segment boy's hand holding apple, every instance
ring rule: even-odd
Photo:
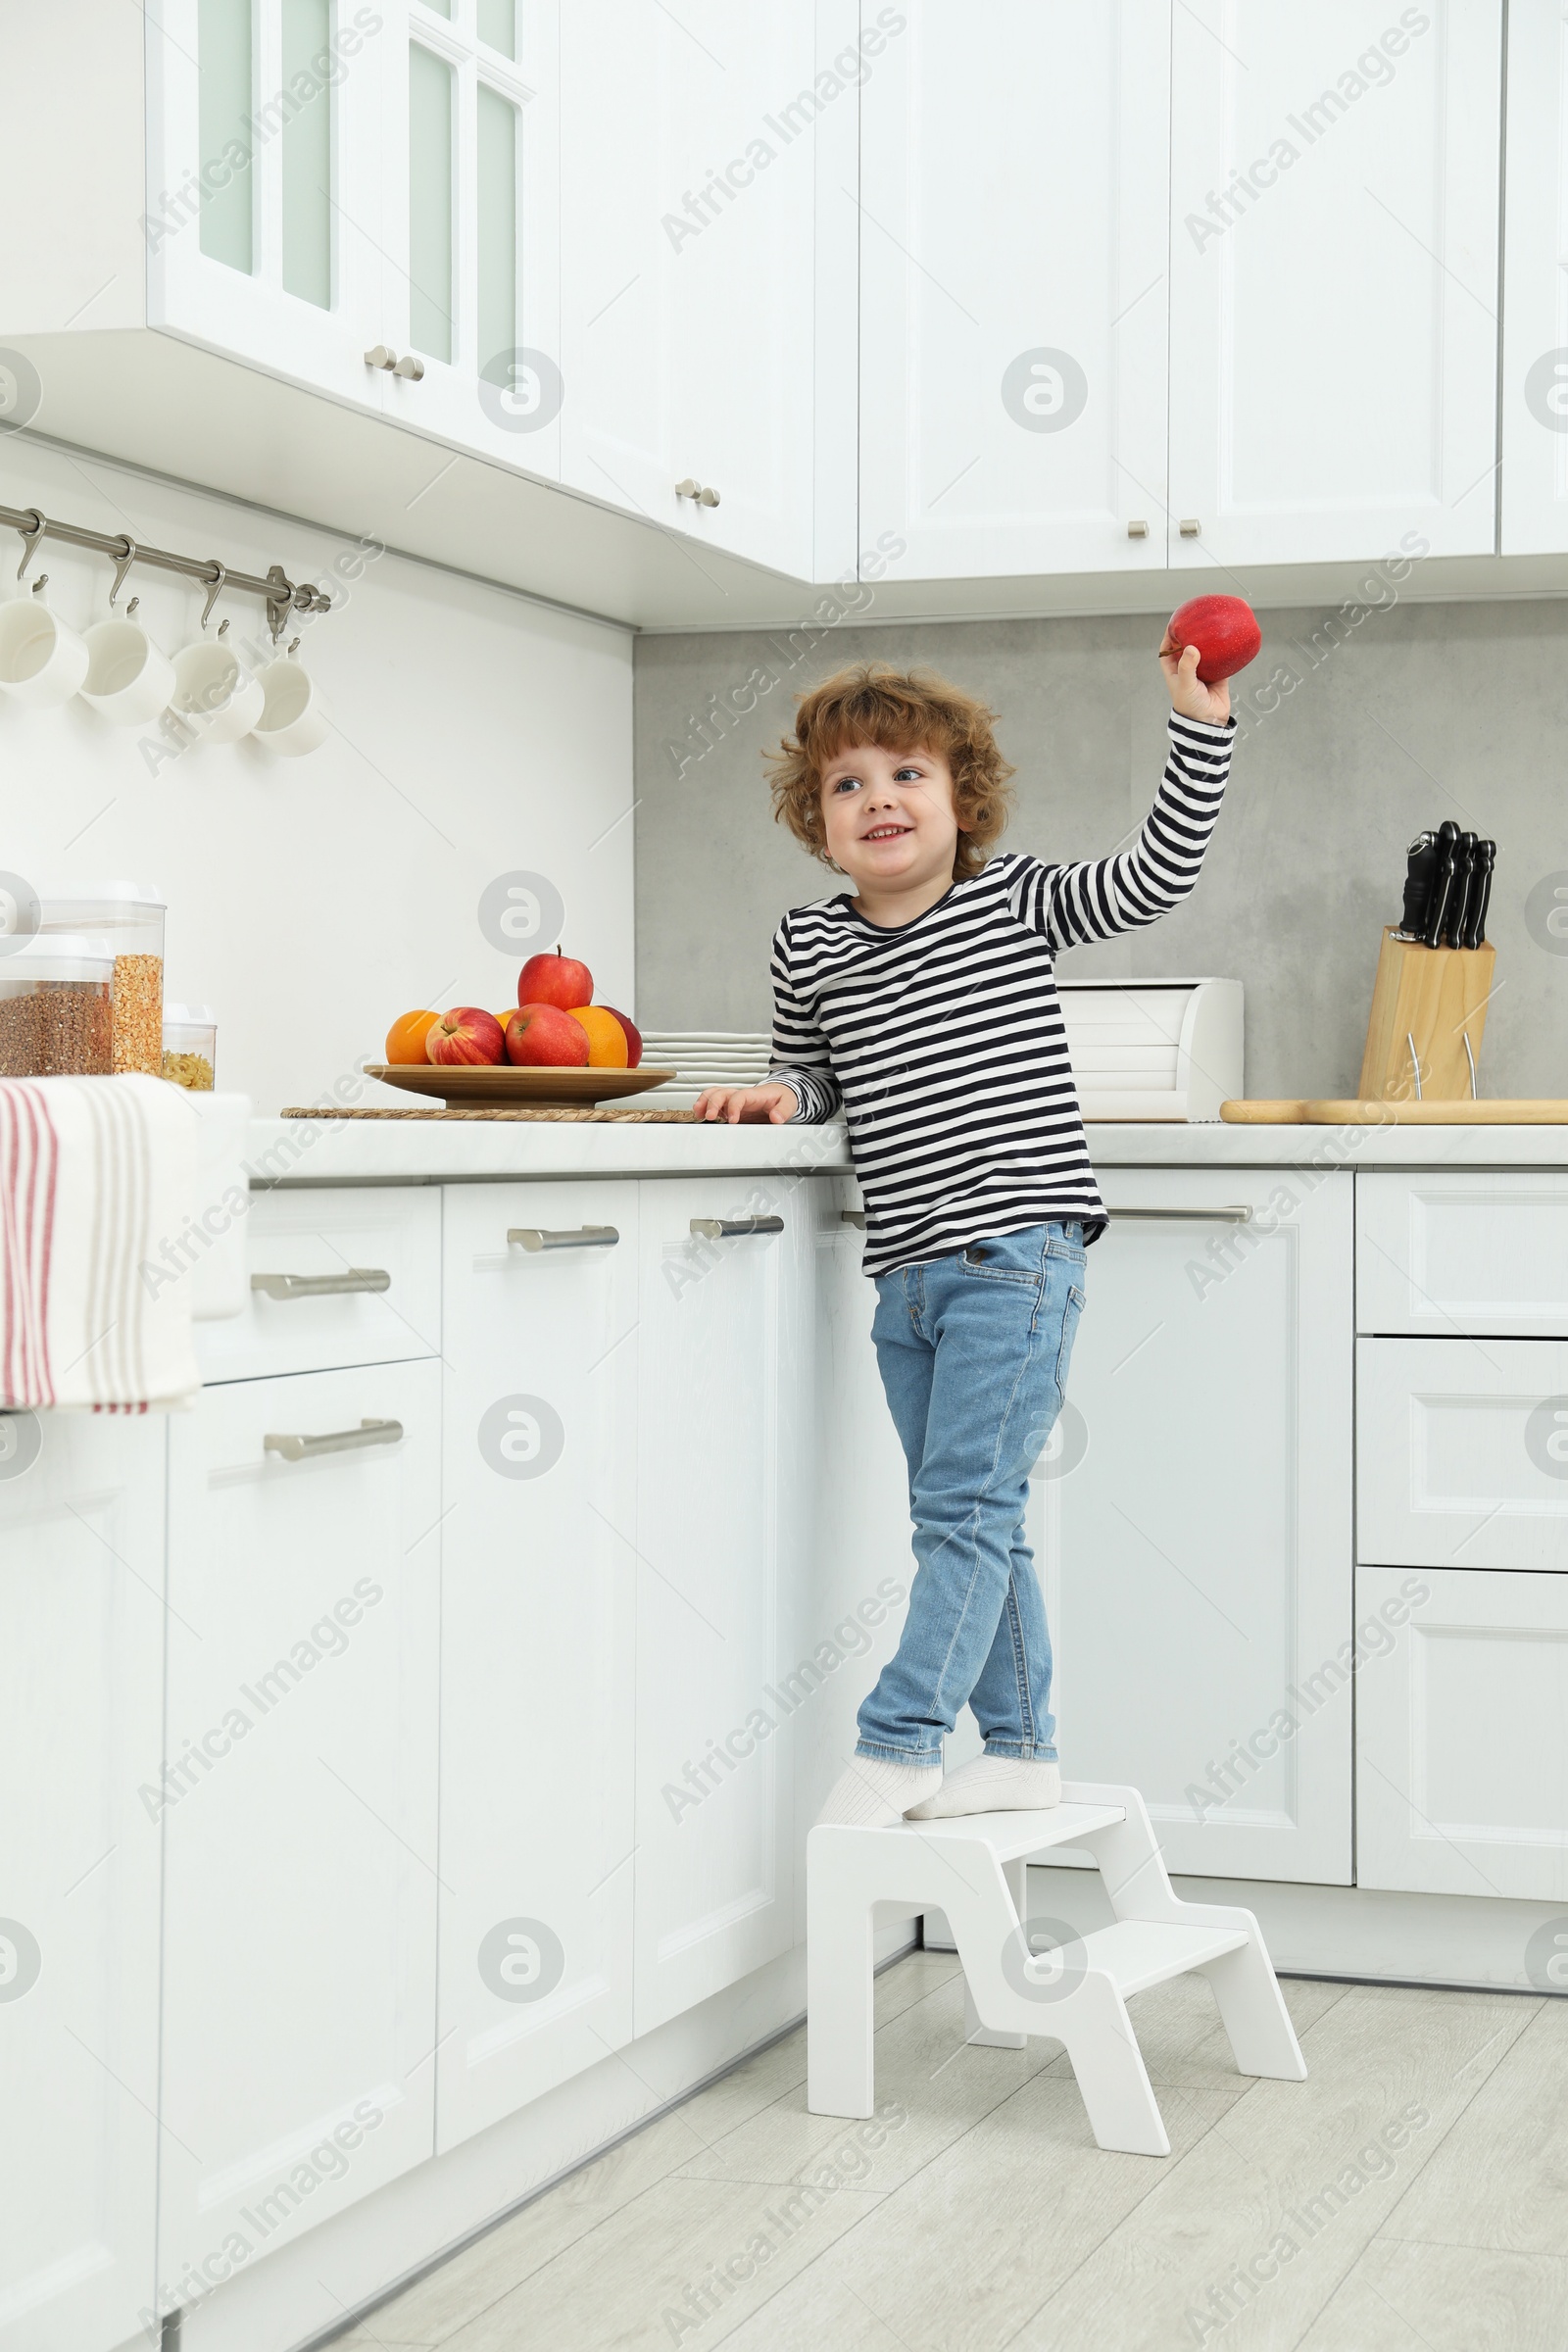
[[[755,1087],[709,1087],[703,1091],[693,1108],[693,1117],[701,1121],[734,1123],[783,1123],[794,1117],[799,1108],[799,1100],[793,1088],[785,1084],[765,1083]]]
[[[1224,724],[1230,716],[1229,685],[1223,680],[1207,686],[1199,677],[1200,649],[1195,642],[1178,649],[1167,626],[1158,658],[1173,708],[1184,716],[1214,725]]]

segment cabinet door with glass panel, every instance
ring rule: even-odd
[[[383,67],[391,30],[382,8],[345,0],[149,0],[148,16],[148,324],[373,413],[382,408],[384,376],[364,356],[383,333],[384,236],[381,215]]]
[[[382,376],[385,414],[411,427],[532,473],[559,475],[558,182],[558,0],[377,0],[385,20],[381,104],[384,122],[381,203],[384,282]]]
[[[556,0],[160,0],[149,8],[149,323],[439,439],[546,475],[556,474]]]

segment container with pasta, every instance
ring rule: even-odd
[[[169,1004],[164,1007],[162,1076],[191,1091],[211,1091],[215,1085],[216,1054],[216,1022],[210,1006]]]

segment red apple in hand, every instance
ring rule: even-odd
[[[526,1003],[508,1022],[505,1042],[507,1058],[514,1065],[526,1067],[584,1067],[589,1061],[589,1040],[584,1027],[567,1012],[551,1004]]]
[[[627,1066],[634,1069],[640,1065],[643,1050],[643,1043],[640,1033],[628,1016],[610,1006],[604,1008],[619,1025],[625,1036],[627,1047]]]
[[[1234,675],[1254,661],[1261,644],[1261,629],[1250,606],[1243,599],[1224,595],[1204,595],[1185,602],[1170,618],[1169,634],[1178,654],[1193,642],[1200,649],[1197,674],[1201,682],[1210,686]]]
[[[591,1003],[593,998],[592,978],[588,967],[579,960],[562,956],[558,950],[555,954],[534,955],[524,963],[519,976],[517,994],[518,1007],[543,1004],[557,1007],[564,1011]]]
[[[505,1039],[500,1025],[493,1014],[481,1008],[466,1006],[450,1009],[433,1022],[424,1041],[427,1060],[438,1065],[495,1065],[505,1058]]]

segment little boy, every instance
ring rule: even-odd
[[[858,1742],[819,1820],[867,1825],[1059,1802],[1048,1628],[1023,1526],[1030,1473],[1058,1415],[1083,1294],[1085,1250],[1106,1220],[1088,1154],[1053,969],[1059,950],[1151,923],[1191,892],[1219,810],[1232,747],[1228,688],[1200,682],[1196,646],[1178,655],[1167,634],[1158,657],[1172,704],[1168,756],[1155,803],[1130,850],[1106,859],[1060,864],[989,852],[1007,820],[1009,775],[983,706],[940,680],[868,663],[842,672],[799,701],[795,734],[774,758],[773,809],[813,857],[847,875],[855,889],[790,911],[777,929],[771,963],[776,1015],[770,1082],[757,1088],[709,1088],[695,1106],[700,1119],[825,1120],[842,1105],[866,1211],[865,1270],[877,1280],[873,1337],[886,1395],[907,1460],[917,1566],[900,1645],[858,1713]],[[984,1754],[943,1779],[941,1742],[967,1701],[984,1737]]]

